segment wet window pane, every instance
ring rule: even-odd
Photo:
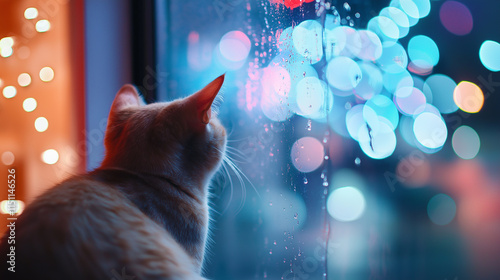
[[[489,142],[499,133],[487,104],[499,103],[488,96],[497,88],[499,66],[496,62],[499,38],[485,42],[481,37],[496,36],[490,21],[484,19],[473,1],[447,1],[409,0],[377,1],[269,0],[161,1],[156,2],[159,99],[166,100],[188,95],[225,72],[226,80],[222,90],[224,98],[218,107],[218,115],[230,133],[227,160],[214,180],[212,192],[213,220],[205,276],[215,279],[461,279],[499,276],[500,272],[490,257],[500,257],[499,229],[500,211],[497,180],[498,160],[488,156],[488,150],[498,156],[498,148]],[[492,189],[495,198],[481,205]],[[500,3],[486,1],[494,8],[500,9]],[[482,227],[484,232],[475,232],[476,227]]]

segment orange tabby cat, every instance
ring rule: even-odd
[[[224,76],[220,76],[200,91],[186,98],[167,103],[143,105],[134,86],[126,85],[117,93],[110,112],[105,139],[106,155],[101,167],[86,175],[71,178],[50,189],[29,205],[16,222],[15,257],[15,268],[9,270],[7,255],[11,249],[5,234],[0,245],[1,279],[48,279],[52,280],[109,279],[204,279],[200,276],[208,225],[207,188],[213,174],[219,167],[224,156],[227,133],[217,118],[211,116],[211,106],[223,83]]]

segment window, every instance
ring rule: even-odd
[[[204,2],[157,0],[156,5],[156,56],[159,84],[158,99],[165,100],[190,94],[220,74],[227,73],[220,116],[230,133],[229,154],[236,166],[225,166],[226,175],[215,178],[213,242],[208,259],[207,276],[216,279],[460,279],[498,275],[500,271],[486,255],[500,257],[500,244],[494,236],[499,233],[500,198],[494,172],[499,162],[488,153],[498,154],[498,148],[489,142],[500,132],[494,122],[493,105],[499,100],[491,94],[499,87],[490,81],[498,80],[499,39],[493,28],[496,17],[490,12],[500,7],[494,0],[480,6],[472,1],[430,1],[426,0],[360,1],[217,0]]]

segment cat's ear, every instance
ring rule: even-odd
[[[144,104],[138,92],[134,86],[130,84],[125,84],[117,93],[112,105],[111,110],[111,114],[118,112],[130,107],[140,106]]]
[[[221,88],[225,78],[225,74],[223,74],[210,83],[202,89],[194,94],[190,97],[194,102],[196,107],[197,117],[200,122],[204,124],[208,124],[210,120],[211,116],[211,106],[218,93]]]

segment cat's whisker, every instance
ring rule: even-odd
[[[222,163],[223,170],[224,170],[228,178],[230,186],[230,193],[229,200],[226,206],[222,212],[223,215],[228,209],[232,200],[233,196],[233,182],[230,174],[226,166],[225,158]]]

